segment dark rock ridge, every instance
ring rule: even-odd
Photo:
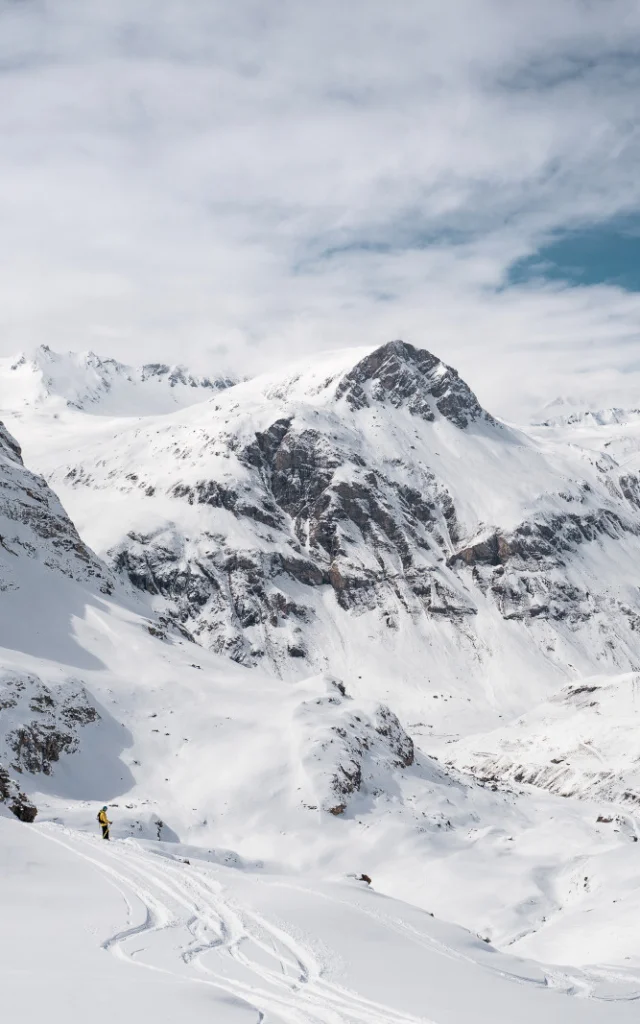
[[[284,540],[272,550],[236,550],[203,532],[195,558],[180,531],[132,532],[111,553],[114,565],[139,588],[170,600],[178,609],[179,620],[203,642],[210,635],[214,648],[248,663],[265,654],[263,643],[248,645],[245,631],[252,627],[263,632],[287,619],[307,624],[314,614],[303,598],[295,600],[277,582],[289,577],[306,588],[331,587],[340,606],[346,610],[377,609],[383,592],[390,589],[403,604],[454,616],[474,614],[474,605],[446,567],[436,573],[432,553],[442,561],[459,535],[452,497],[427,470],[422,470],[422,486],[412,486],[385,473],[362,465],[362,458],[315,430],[297,428],[293,422],[280,420],[237,452],[238,460],[256,474],[257,485],[250,493],[212,481],[173,485],[171,495],[190,504],[221,508],[262,527]],[[362,549],[373,552],[374,557],[363,563]],[[299,645],[287,643],[289,653]],[[340,477],[347,466],[349,479]]]
[[[2,422],[0,422],[0,452],[9,460],[17,462],[19,465],[23,465],[21,449],[17,441],[10,433]]]
[[[114,583],[113,574],[84,543],[56,496],[42,478],[31,472],[23,465],[20,447],[4,425],[0,422],[0,589],[18,586],[19,575],[14,571],[21,556],[37,561],[75,580],[95,580],[103,592],[111,593]]]
[[[606,536],[615,539],[626,533],[637,535],[640,531],[640,523],[625,517],[611,509],[602,508],[581,513],[551,514],[539,519],[524,522],[507,535],[496,530],[487,538],[460,548],[449,560],[450,564],[463,563],[469,566],[483,565],[503,566],[516,559],[523,563],[537,564],[546,559],[555,559],[559,554],[573,551],[581,544]]]
[[[566,620],[575,623],[588,620],[603,607],[603,601],[596,590],[576,584],[566,577],[566,566],[583,545],[608,539],[621,542],[626,536],[640,537],[640,518],[630,514],[622,498],[630,499],[623,486],[616,495],[610,481],[606,481],[618,500],[618,509],[604,507],[577,512],[569,509],[563,514],[551,513],[524,522],[508,533],[497,530],[479,540],[458,549],[449,559],[449,565],[455,568],[463,565],[472,568],[474,580],[485,594],[490,593],[494,598],[504,618]],[[625,603],[618,603],[614,614],[624,618],[634,632],[640,627],[640,606],[632,609]]]

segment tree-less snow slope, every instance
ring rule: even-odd
[[[526,782],[568,796],[597,795],[616,804],[635,808],[640,802],[640,778],[638,772],[640,757],[640,732],[637,724],[640,711],[640,675],[627,674],[616,677],[593,677],[567,686],[520,718],[491,733],[474,736],[447,748],[448,757],[464,767],[485,778]]]
[[[192,850],[125,841],[108,846],[96,838],[50,826],[25,827],[0,818],[0,853],[6,886],[0,928],[3,956],[3,1007],[12,1016],[53,1021],[112,1020],[114,1013],[126,1024],[145,1018],[168,1023],[177,1019],[239,1024],[267,1021],[284,1024],[466,1024],[470,1020],[500,1024],[540,1024],[622,1024],[636,1019],[637,982],[620,970],[617,977],[574,971],[560,972],[500,953],[475,937],[406,904],[383,898],[359,882],[325,882],[222,866]],[[570,987],[588,998],[574,998],[563,992]],[[25,979],[37,976],[38,984],[25,988]]]

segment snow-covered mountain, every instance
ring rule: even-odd
[[[40,808],[63,808],[69,816],[69,800],[76,801],[80,821],[86,814],[86,801],[127,796],[118,821],[125,834],[162,835],[243,846],[245,855],[284,857],[289,863],[313,866],[325,858],[344,865],[359,855],[332,840],[328,822],[347,816],[354,827],[357,814],[371,816],[372,828],[361,849],[382,847],[371,859],[383,858],[385,827],[376,835],[383,816],[389,812],[405,835],[437,833],[454,813],[449,794],[458,792],[461,821],[469,821],[464,786],[427,756],[416,759],[414,744],[393,711],[375,699],[355,699],[349,681],[316,674],[292,684],[238,666],[193,644],[154,613],[147,599],[106,566],[83,544],[65,511],[44,480],[23,466],[18,444],[3,426],[0,432],[0,764],[9,803],[22,787]],[[290,829],[306,838],[291,848]],[[412,799],[396,799],[405,784]]]
[[[184,652],[171,654],[183,640],[183,631],[157,617],[128,584],[102,563],[80,539],[69,517],[47,484],[24,466],[17,442],[0,423],[0,644],[13,654],[0,661],[0,766],[17,783],[27,776],[50,777],[62,754],[75,754],[71,791],[91,790],[100,774],[109,788],[113,785],[112,717],[104,705],[132,700],[125,717],[130,725],[136,718],[136,690],[150,677],[158,688],[168,670],[157,663],[169,661],[174,674],[183,671]],[[295,776],[300,806],[343,814],[352,795],[381,787],[375,780],[413,764],[415,748],[394,714],[387,707],[370,701],[368,707],[353,702],[344,685],[327,678],[315,678],[293,688],[260,681],[270,692],[275,740],[258,764],[263,781],[267,772],[276,772],[281,791],[288,799]],[[205,741],[199,753],[192,725],[180,722],[182,714],[192,715],[194,682],[204,706],[199,716],[204,732],[222,727],[219,711],[210,705],[211,667],[225,680],[228,662],[209,658],[206,686],[200,684],[204,651],[190,643],[186,686],[173,681],[171,703],[183,704],[172,724],[182,761],[209,755]],[[287,716],[291,719],[292,749],[283,749],[279,730]],[[151,714],[150,701],[142,697],[144,733],[150,716],[165,727],[164,715]],[[240,683],[232,700],[242,706],[249,689]],[[146,646],[149,664],[141,674],[138,651]],[[262,731],[267,736],[269,715],[262,706],[259,713]],[[86,775],[78,767],[83,758],[94,763]],[[152,758],[151,772],[167,771]],[[140,733],[128,740],[136,750]],[[246,676],[250,689],[257,685],[252,677]],[[269,814],[274,814],[275,796],[269,805]],[[63,664],[76,671],[60,671]]]
[[[591,427],[618,426],[640,422],[640,409],[627,409],[615,407],[597,409],[578,409],[557,415],[548,416],[536,422],[536,425],[546,427]]]
[[[481,760],[504,750],[508,729],[526,738],[519,761],[561,746],[540,729],[534,708],[597,657],[614,630],[621,643],[602,660],[602,694],[613,692],[613,667],[633,655],[633,629],[614,621],[636,542],[634,504],[618,484],[614,458],[518,431],[491,418],[455,373],[430,354],[396,343],[373,352],[350,352],[294,371],[229,387],[197,407],[135,421],[44,402],[7,415],[39,470],[61,488],[62,505],[43,478],[24,466],[17,441],[3,426],[0,440],[0,850],[12,882],[0,929],[11,948],[4,998],[21,1005],[13,977],[36,963],[53,972],[49,994],[66,1000],[79,968],[122,995],[124,1020],[137,1020],[153,1005],[231,1024],[238,1020],[463,1024],[480,998],[496,1022],[552,1020],[581,1024],[631,1020],[639,985],[636,805],[620,789],[635,771],[631,732],[601,731],[605,758],[618,741],[615,786],[582,787],[580,801],[525,787],[526,781],[564,791],[505,762],[491,774]],[[572,592],[536,615],[528,589],[506,613],[501,579],[558,587],[598,573],[584,617]],[[564,750],[580,776],[580,731],[599,708],[583,707],[576,683],[548,705],[585,716],[565,731]],[[57,901],[25,899],[36,883],[57,894],[69,913],[56,916],[56,955],[47,959]],[[112,851],[95,836],[97,807],[107,800],[114,825]],[[600,702],[633,730],[629,695]],[[178,560],[160,540],[170,529],[181,545]],[[4,820],[5,808],[26,819],[38,808],[35,826]],[[111,556],[110,567],[85,543],[91,537]],[[353,878],[366,871],[385,900]],[[154,969],[127,974],[118,959]],[[505,734],[476,736],[503,720]],[[604,569],[614,555],[620,580]],[[117,958],[96,960],[101,945]],[[429,917],[427,910],[474,933]],[[184,623],[205,643],[190,641]]]
[[[290,870],[347,872],[367,867],[389,891],[407,892],[419,880],[418,867],[427,851],[451,832],[451,852],[460,855],[462,843],[474,855],[466,833],[480,816],[519,826],[520,816],[509,794],[494,792],[441,767],[435,759],[419,751],[394,712],[376,700],[354,697],[355,680],[316,675],[291,683],[237,665],[190,642],[156,618],[144,595],[138,595],[80,542],[72,523],[46,483],[23,465],[16,442],[3,427],[0,490],[7,502],[2,506],[2,586],[0,598],[0,801],[22,814],[26,794],[43,815],[86,827],[94,823],[96,801],[111,800],[119,835],[189,841],[227,851],[232,863],[274,861]],[[435,871],[417,902],[436,900],[441,883]]]
[[[235,382],[225,375],[213,378],[189,372],[184,366],[159,363],[129,366],[112,359],[103,359],[94,353],[56,353],[44,344],[32,353],[0,359],[0,387],[3,397],[3,410],[18,414],[26,408],[36,409],[43,406],[49,411],[71,408],[104,415],[136,416],[166,412],[204,400],[212,394]]]
[[[532,419],[534,426],[553,428],[569,428],[576,430],[594,428],[623,426],[640,422],[640,409],[634,405],[598,404],[578,396],[560,396],[545,405]]]
[[[23,413],[21,428],[31,457],[61,495],[83,537],[166,616],[185,627],[201,644],[247,665],[259,665],[287,679],[321,671],[355,679],[365,694],[388,702],[401,690],[407,715],[440,731],[457,733],[498,726],[500,714],[521,714],[569,681],[593,673],[634,671],[639,663],[640,598],[633,564],[640,555],[640,477],[605,450],[591,450],[544,431],[526,432],[493,419],[454,370],[424,350],[397,341],[375,350],[347,350],[226,388],[211,399],[175,413],[136,420],[91,416],[71,408],[56,421]],[[425,696],[433,703],[425,716]]]

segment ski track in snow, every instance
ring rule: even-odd
[[[196,983],[213,985],[255,1009],[257,1023],[274,1024],[438,1024],[433,1019],[402,1013],[323,979],[323,967],[316,956],[288,933],[224,894],[222,886],[195,865],[177,867],[170,860],[137,850],[133,842],[108,846],[98,839],[64,828],[59,830],[64,839],[40,828],[42,835],[94,865],[120,893],[127,909],[127,927],[102,942],[103,949],[136,966],[179,976]],[[136,901],[143,908],[143,921],[134,923]],[[460,955],[443,947],[443,955]]]

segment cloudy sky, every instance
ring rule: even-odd
[[[564,393],[598,404],[640,402],[640,2],[634,0],[322,0],[0,0],[0,353],[9,354],[44,342],[61,349],[89,349],[128,360],[182,360],[201,368],[258,371],[309,351],[401,338],[431,349],[457,366],[492,410],[517,418]]]

